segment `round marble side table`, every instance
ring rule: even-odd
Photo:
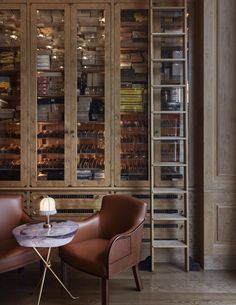
[[[65,289],[72,299],[77,299],[78,297],[73,296],[53,270],[52,271],[50,260],[51,248],[56,247],[62,246],[70,242],[73,238],[79,227],[78,223],[70,221],[61,221],[57,222],[52,222],[52,228],[43,228],[43,222],[37,223],[28,223],[17,227],[13,230],[13,234],[20,245],[24,247],[32,247],[43,262],[44,264],[44,270],[37,304],[39,305],[41,298],[47,269],[50,271],[62,286]],[[41,247],[48,248],[48,251],[46,260],[40,253],[37,249]]]

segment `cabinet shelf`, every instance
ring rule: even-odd
[[[37,98],[64,98],[64,95],[37,95]]]
[[[22,153],[20,151],[18,152],[11,151],[13,152],[9,151],[4,151],[0,150],[0,155],[19,155]]]
[[[128,146],[133,146],[131,147],[138,145],[136,146],[143,145],[141,146],[146,145],[149,143],[147,142],[122,142],[121,140],[121,145]]]
[[[0,124],[7,124],[20,125],[21,124],[20,121],[16,120],[18,121],[14,121],[14,119],[0,119]]]
[[[38,136],[37,138],[38,140],[49,139],[60,139],[64,140],[64,134],[60,136],[53,136],[55,135],[49,136],[50,135],[44,136]]]
[[[37,121],[37,124],[44,125],[64,125],[64,121],[60,120],[55,120],[53,121]]]
[[[80,97],[88,97],[101,99],[105,99],[105,97],[101,95],[80,95],[76,96],[79,98]]]
[[[38,151],[37,154],[39,155],[43,155],[41,154],[46,155],[50,154],[50,155],[54,154],[58,155],[59,154],[63,155],[65,153],[63,152],[54,152],[42,151]]]
[[[18,69],[8,70],[0,69],[0,76],[14,76],[20,73],[20,70]]]
[[[140,28],[144,29],[148,29],[148,27],[147,22],[134,22],[136,21],[132,22],[126,21],[127,22],[122,21],[121,24],[122,31],[124,28],[128,28],[130,30],[131,27],[132,29],[132,30],[136,28],[140,29]]]
[[[104,65],[103,68],[82,68],[78,70],[78,72],[89,73],[99,73],[103,74],[105,73],[104,69]]]
[[[1,45],[0,46],[0,50],[4,50],[4,51],[8,49],[20,49],[20,45],[13,45],[9,46],[3,45],[5,46]]]
[[[53,72],[64,72],[64,68],[60,69],[49,69],[51,68],[47,69],[43,69],[37,68],[37,72],[38,74],[43,73],[45,73],[50,72],[48,73]]]
[[[58,29],[60,28],[64,28],[64,23],[63,21],[59,22],[44,22],[43,20],[41,23],[39,19],[37,22],[37,27],[40,28],[54,28]]]
[[[14,101],[12,100],[16,101],[15,100],[17,101],[21,98],[17,95],[1,95],[0,93],[0,98],[4,100]]]
[[[37,166],[39,171],[64,171],[64,167],[58,168],[50,168],[42,167],[39,165]]]
[[[0,168],[0,172],[3,171],[20,171],[20,167],[18,168]]]

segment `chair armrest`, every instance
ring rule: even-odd
[[[135,225],[125,232],[120,234],[115,235],[109,242],[109,243],[106,249],[107,253],[107,259],[108,263],[112,263],[115,260],[119,260],[124,254],[125,253],[129,253],[126,251],[129,251],[133,253],[138,253],[140,248],[140,244],[142,237],[142,232],[144,220],[139,225]],[[136,240],[137,238],[137,242],[130,242]],[[128,248],[130,248],[125,250],[124,247]]]
[[[99,212],[97,212],[97,213],[79,222],[78,221],[79,227],[79,228],[72,242],[82,242],[82,241],[91,239],[98,238],[101,236],[100,223]]]

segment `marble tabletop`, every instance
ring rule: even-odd
[[[17,227],[13,230],[13,234],[20,245],[24,247],[46,247],[44,248],[53,247],[57,247],[62,246],[70,242],[73,238],[75,234],[79,227],[78,223],[71,221],[60,221],[56,222],[51,222],[52,226],[51,228],[43,228],[43,222],[37,223],[28,223]]]

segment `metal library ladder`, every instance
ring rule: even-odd
[[[189,199],[188,190],[188,59],[188,53],[187,0],[150,0],[150,79],[151,105],[150,110],[151,132],[151,192],[150,211],[151,233],[151,250],[152,272],[154,268],[156,249],[177,249],[181,248],[180,255],[184,254],[183,260],[185,265],[185,270],[189,271],[189,210],[188,203]],[[160,235],[160,228],[165,228],[166,227],[176,228],[170,233],[166,228],[166,236]]]

